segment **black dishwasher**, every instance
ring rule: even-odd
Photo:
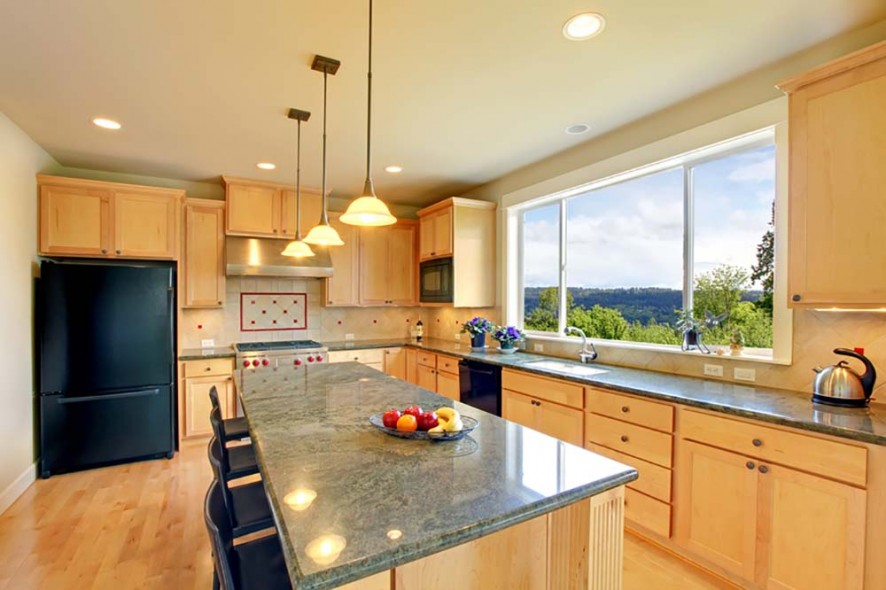
[[[460,388],[460,401],[466,404],[501,417],[501,367],[477,361],[461,360],[459,364]]]

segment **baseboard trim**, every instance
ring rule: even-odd
[[[30,485],[36,481],[37,471],[37,462],[27,468],[10,484],[0,494],[0,516],[25,492]]]

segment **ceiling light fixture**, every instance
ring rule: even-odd
[[[598,35],[604,30],[606,22],[603,16],[597,13],[582,13],[572,17],[566,21],[562,30],[563,34],[567,39],[575,41],[585,40]]]
[[[340,221],[347,224],[361,226],[382,226],[394,224],[397,220],[390,212],[387,206],[376,196],[371,175],[371,116],[372,94],[372,29],[373,1],[369,0],[369,24],[368,65],[367,138],[366,177],[364,185],[363,194],[352,202],[345,213],[340,217]]]
[[[393,165],[385,167],[385,171],[391,174],[398,174],[402,172],[403,168],[400,166],[394,165]]]
[[[113,130],[117,130],[121,129],[122,125],[118,122],[110,119],[104,118],[96,118],[91,121],[97,126],[106,129]]]
[[[577,135],[585,133],[590,130],[590,125],[583,123],[578,123],[569,126],[565,130],[566,133],[572,135]]]
[[[256,166],[260,169],[268,171],[276,169],[276,165],[272,163],[266,162],[261,162],[256,164]]]
[[[312,65],[312,70],[322,71],[324,80],[323,105],[322,165],[322,207],[320,221],[308,233],[304,240],[307,244],[322,246],[339,246],[344,244],[336,230],[329,224],[327,210],[327,190],[326,186],[327,174],[327,81],[328,75],[335,75],[341,65],[340,61],[319,55],[315,55]]]
[[[296,232],[295,239],[287,244],[281,255],[297,258],[302,258],[315,256],[315,254],[308,244],[302,240],[301,231],[300,206],[300,155],[301,133],[301,123],[310,119],[310,112],[292,108],[289,111],[288,118],[297,120],[297,163],[296,186]]]

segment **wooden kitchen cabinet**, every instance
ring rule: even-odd
[[[225,203],[220,201],[189,199],[185,202],[184,277],[184,287],[183,308],[210,308],[223,306],[225,296],[224,237],[224,213]]]
[[[407,375],[406,364],[407,359],[405,349],[400,346],[395,348],[388,348],[384,349],[384,372],[401,380],[406,380],[406,373]]]
[[[412,348],[405,348],[406,368],[406,381],[414,385],[418,385],[418,368],[417,355],[418,351]]]
[[[230,177],[223,177],[226,188],[226,234],[255,237],[292,238],[296,233],[296,192],[294,186],[278,184],[255,180]],[[322,206],[322,194],[314,189],[301,188],[301,225],[303,236],[319,219]]]
[[[314,227],[320,219],[322,211],[322,196],[302,188],[301,195],[301,205],[300,226],[302,237],[306,236],[310,229]],[[297,218],[297,191],[290,189],[283,189],[281,195],[281,214],[280,231],[281,235],[291,238],[295,237]],[[332,220],[330,215],[330,225]]]
[[[377,348],[370,348],[366,349],[351,349],[336,351],[331,351],[327,354],[327,358],[330,363],[349,362],[357,362],[365,365],[380,371],[385,371],[385,349]]]
[[[181,422],[183,426],[182,438],[189,438],[213,435],[209,417],[211,406],[209,394],[212,387],[216,387],[221,408],[222,417],[226,419],[236,415],[236,403],[233,386],[233,359],[208,359],[199,361],[187,361],[183,363],[184,383],[184,403],[180,405],[180,412],[184,412]]]
[[[436,369],[423,365],[416,365],[416,378],[418,386],[436,392],[437,386],[437,374]]]
[[[583,416],[581,411],[554,403],[549,401],[508,390],[502,390],[502,416],[507,419],[578,446],[583,445]]]
[[[51,256],[72,256],[172,260],[178,258],[180,223],[180,207],[185,191],[80,179],[37,175],[40,190],[39,217],[39,254]]]
[[[345,224],[340,222],[340,213],[329,214],[330,225],[338,232],[345,245],[328,248],[333,268],[333,276],[324,280],[324,305],[328,307],[346,307],[359,305],[359,229],[352,225]]]
[[[453,210],[451,206],[422,217],[420,221],[420,261],[434,258],[450,256],[454,253],[452,240],[453,234]]]
[[[436,392],[441,395],[455,401],[460,401],[460,387],[459,376],[456,374],[448,373],[438,370],[437,375]]]
[[[392,226],[359,229],[359,303],[365,306],[414,305],[416,300],[415,238],[416,224],[410,221],[401,221]]]
[[[886,133],[886,45],[884,41],[779,84],[789,95],[789,210],[788,287],[789,305],[796,307],[841,307],[850,308],[883,307],[886,303],[886,250],[882,246],[882,229],[886,221],[886,209],[883,205],[883,188],[886,184],[886,168],[883,164],[883,146]]]

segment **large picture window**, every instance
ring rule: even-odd
[[[774,263],[775,148],[772,130],[707,148],[597,183],[578,193],[541,200],[542,204],[525,208],[519,216],[523,327],[531,333],[561,333],[567,325],[577,326],[593,338],[679,346],[682,334],[677,327],[678,314],[687,309],[700,322],[709,316],[725,316],[725,320],[707,330],[706,342],[723,345],[739,338],[748,349],[772,349],[772,302]]]

